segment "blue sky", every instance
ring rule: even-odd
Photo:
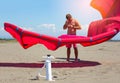
[[[4,22],[8,22],[11,23],[28,30],[43,34],[51,35],[52,36],[56,36],[56,37],[62,34],[66,34],[66,31],[62,29],[62,28],[64,24],[66,19],[65,20],[65,15],[68,13],[72,14],[73,17],[77,19],[80,23],[82,27],[82,30],[77,32],[79,36],[80,35],[87,35],[87,30],[88,26],[92,21],[101,19],[101,16],[99,12],[90,6],[90,1],[92,0],[0,0],[0,38],[11,38],[11,37],[8,33],[4,31],[3,26]]]

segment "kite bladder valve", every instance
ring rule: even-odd
[[[44,56],[42,57],[46,59],[43,67],[41,68],[46,68],[46,76],[43,76],[40,74],[41,70],[38,74],[37,79],[39,79],[39,77],[46,77],[46,80],[51,81],[55,81],[53,80],[52,79],[52,70],[51,66],[52,68],[51,63],[51,59],[54,58],[53,56],[49,55],[46,56],[48,57]]]

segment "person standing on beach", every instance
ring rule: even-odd
[[[81,29],[81,27],[79,23],[76,19],[72,18],[72,15],[70,14],[66,14],[66,21],[63,27],[64,30],[67,29],[67,35],[76,35],[76,31]],[[76,44],[68,44],[66,45],[67,49],[67,61],[69,61],[70,57],[71,49],[72,45],[73,45],[75,57],[75,61],[78,61],[78,50]]]

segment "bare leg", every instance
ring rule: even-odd
[[[78,50],[76,46],[74,49],[75,59],[75,61],[78,61]]]
[[[70,57],[71,49],[69,48],[67,48],[67,61],[69,61]]]

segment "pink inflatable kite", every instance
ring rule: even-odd
[[[56,49],[69,43],[75,43],[80,44],[84,46],[89,46],[101,43],[110,39],[116,35],[120,30],[120,0],[92,0],[91,5],[98,10],[99,10],[103,18],[104,19],[92,22],[91,23],[88,30],[88,35],[86,36],[80,36],[66,35],[62,35],[56,38],[57,37],[52,37],[47,35],[41,34],[24,30],[17,26],[9,23],[4,23],[4,29],[8,32],[20,43],[22,47],[26,49],[36,44],[42,44],[48,48],[50,50],[56,50]]]

